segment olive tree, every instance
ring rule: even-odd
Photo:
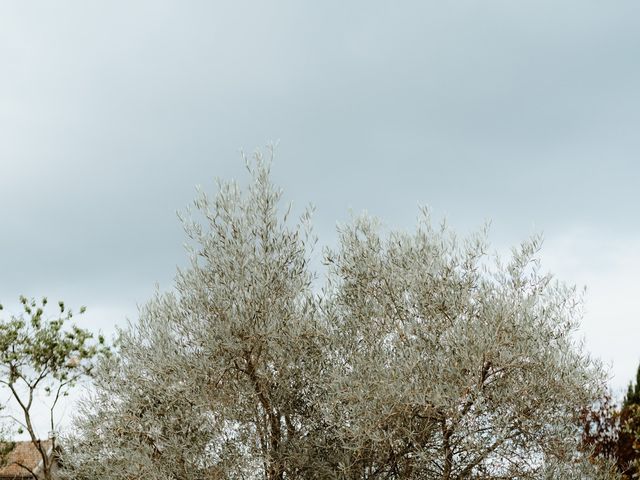
[[[121,331],[117,354],[102,362],[96,374],[95,390],[78,411],[75,433],[68,439],[64,460],[69,478],[80,479],[371,479],[480,479],[615,478],[608,466],[590,464],[579,450],[581,410],[601,395],[605,379],[600,368],[573,339],[581,314],[579,293],[542,273],[536,258],[540,240],[534,239],[515,249],[507,263],[489,256],[485,232],[461,241],[445,227],[435,228],[424,212],[415,233],[385,233],[375,220],[363,216],[339,228],[339,247],[323,252],[328,274],[322,283],[309,268],[315,239],[310,233],[308,210],[297,223],[278,207],[282,192],[270,183],[270,160],[258,155],[246,164],[252,181],[245,192],[234,182],[220,184],[215,198],[199,193],[194,210],[183,216],[190,243],[190,265],[177,273],[174,291],[158,294],[141,309],[138,321]]]
[[[338,409],[333,419],[344,454],[336,468],[345,478],[538,478],[550,464],[574,464],[582,406],[590,404],[604,385],[599,368],[571,338],[580,318],[580,299],[575,292],[542,273],[535,257],[540,241],[535,238],[514,250],[507,264],[488,259],[484,232],[460,242],[446,227],[434,229],[425,211],[415,233],[395,233],[382,237],[376,221],[363,217],[341,228],[340,249],[327,255],[331,278],[329,323],[333,328],[333,350],[340,361],[339,371],[333,374],[331,401]]]
[[[139,323],[121,334],[118,356],[103,365],[96,382],[96,391],[79,418],[80,436],[70,443],[69,467],[78,478],[166,478],[199,479],[206,475],[222,478],[283,478],[308,467],[304,459],[312,459],[312,439],[320,429],[313,423],[322,393],[318,388],[324,361],[324,332],[311,287],[313,279],[308,267],[308,255],[313,238],[309,236],[307,211],[297,226],[289,226],[288,218],[278,218],[278,203],[281,193],[270,184],[267,164],[260,160],[250,170],[254,180],[246,196],[235,183],[223,184],[214,200],[201,193],[195,202],[196,211],[185,219],[186,230],[193,242],[190,267],[177,273],[175,292],[158,296],[141,310]],[[197,213],[205,219],[205,227],[196,219]]]

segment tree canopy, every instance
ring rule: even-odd
[[[138,321],[121,332],[117,354],[104,360],[97,371],[94,393],[83,404],[64,459],[71,478],[80,479],[349,479],[471,479],[616,478],[610,470],[578,454],[582,410],[602,395],[605,380],[600,366],[587,355],[573,337],[581,317],[581,295],[543,272],[537,259],[541,239],[534,238],[513,249],[508,261],[491,257],[485,231],[460,240],[446,225],[434,226],[427,211],[421,213],[415,232],[384,232],[378,221],[363,215],[339,227],[339,245],[322,252],[327,274],[322,277],[311,269],[314,239],[307,210],[296,223],[280,205],[282,193],[270,180],[271,161],[258,154],[247,165],[251,181],[244,192],[235,182],[221,182],[214,198],[201,192],[183,219],[190,242],[190,265],[177,273],[173,291],[159,292],[141,309]]]

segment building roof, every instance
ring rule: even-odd
[[[29,469],[36,472],[41,468],[42,458],[36,446],[30,441],[19,441],[17,442],[12,442],[14,445],[5,458],[5,460],[0,467],[0,480],[33,478],[28,470],[20,465],[24,465]],[[49,456],[51,453],[51,448],[52,444],[51,440],[43,440],[42,445],[46,450]]]

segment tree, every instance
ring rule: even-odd
[[[583,415],[583,425],[582,448],[589,453],[592,459],[608,459],[613,460],[618,470],[624,479],[638,478],[640,471],[640,406],[638,394],[639,390],[637,383],[630,382],[627,393],[624,398],[621,406],[617,407],[608,393],[590,409],[585,409]],[[636,378],[640,378],[640,369]]]
[[[382,478],[536,478],[550,462],[570,463],[575,453],[579,406],[590,403],[603,384],[595,365],[577,349],[569,333],[576,328],[580,312],[575,290],[553,282],[550,276],[541,274],[535,258],[539,243],[537,238],[514,250],[509,264],[486,265],[486,244],[482,233],[462,243],[445,228],[433,229],[426,213],[415,234],[394,233],[382,238],[375,222],[363,217],[341,231],[341,249],[327,256],[334,282],[332,322],[338,325],[337,347],[346,367],[337,375],[345,386],[333,394],[345,408],[335,422],[344,427],[340,437],[350,439],[344,450],[348,453],[349,478],[369,478],[373,473]],[[352,392],[375,392],[374,398],[365,400]]]
[[[631,381],[628,386],[627,392],[623,400],[623,408],[634,404],[640,405],[640,365],[637,370],[635,383]]]
[[[619,421],[619,426],[618,443],[615,457],[617,461],[618,468],[624,474],[624,478],[634,479],[640,477],[640,384],[640,365],[636,375],[636,382],[631,381],[618,413]]]
[[[258,154],[247,165],[252,180],[245,195],[235,183],[220,183],[216,198],[199,193],[194,209],[184,220],[191,243],[189,268],[178,271],[174,292],[159,293],[140,310],[139,321],[121,332],[117,355],[103,361],[97,370],[94,394],[84,402],[78,417],[76,434],[68,439],[65,462],[73,479],[269,479],[441,479],[616,478],[608,466],[590,462],[578,451],[581,429],[580,412],[603,394],[604,376],[598,364],[586,355],[572,337],[580,318],[580,295],[542,273],[536,258],[540,239],[533,239],[514,250],[510,262],[490,261],[485,231],[462,242],[445,227],[434,228],[425,212],[415,233],[382,233],[377,222],[364,216],[340,228],[340,247],[324,252],[328,281],[320,288],[309,268],[314,237],[310,233],[308,210],[295,225],[277,208],[282,193],[270,183],[270,162]]]
[[[594,458],[600,457],[617,459],[619,457],[620,443],[620,412],[608,391],[602,399],[590,408],[585,408],[582,415],[583,421],[582,448]]]
[[[19,411],[19,416],[10,417],[18,427],[18,433],[27,432],[41,459],[41,470],[38,474],[25,465],[19,464],[37,480],[48,480],[52,479],[53,459],[51,452],[57,452],[56,423],[56,408],[59,402],[82,377],[90,375],[97,357],[109,352],[101,335],[97,342],[91,342],[92,336],[87,330],[68,324],[73,316],[72,310],[66,308],[63,302],[59,302],[57,314],[51,319],[45,315],[47,298],[40,301],[19,297],[23,310],[22,314],[12,315],[7,319],[0,320],[0,384],[7,388]],[[45,442],[39,437],[34,424],[34,401],[43,394],[50,399],[48,404],[49,442]],[[80,315],[86,310],[82,306]]]

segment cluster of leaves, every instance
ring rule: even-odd
[[[30,385],[36,386],[44,380],[52,379],[66,385],[71,385],[83,374],[89,374],[94,365],[91,361],[98,353],[107,351],[104,337],[100,335],[97,343],[90,344],[93,334],[72,324],[70,328],[64,329],[73,316],[72,310],[66,309],[63,301],[58,302],[58,316],[53,319],[45,319],[44,314],[48,301],[44,298],[38,302],[34,299],[30,300],[23,296],[19,298],[26,315],[12,316],[6,321],[0,322],[0,362],[8,371],[8,384],[12,384],[20,379]],[[86,308],[81,306],[79,313],[84,315]]]
[[[593,408],[583,410],[583,425],[582,446],[583,450],[588,451],[593,459],[601,459],[605,458],[613,461],[624,479],[635,479],[640,478],[640,366],[637,373],[636,383],[630,382],[627,392],[620,408],[613,401],[610,394],[605,395]]]
[[[246,194],[234,183],[221,184],[217,197],[198,196],[193,214],[184,222],[192,242],[190,267],[177,273],[175,292],[159,293],[141,309],[139,321],[121,333],[118,354],[102,362],[96,373],[95,392],[79,411],[77,433],[69,439],[64,460],[71,479],[231,479],[479,479],[616,478],[607,465],[589,463],[577,451],[581,429],[580,411],[603,394],[604,376],[598,364],[581,352],[572,335],[580,319],[580,295],[542,273],[536,260],[539,239],[523,243],[506,263],[491,261],[484,232],[461,242],[446,226],[434,228],[425,212],[415,233],[384,233],[376,221],[365,216],[339,228],[340,246],[323,254],[329,276],[320,289],[310,268],[314,238],[310,233],[308,212],[295,226],[277,208],[282,193],[270,183],[269,162],[259,156],[247,166],[253,179]]]

